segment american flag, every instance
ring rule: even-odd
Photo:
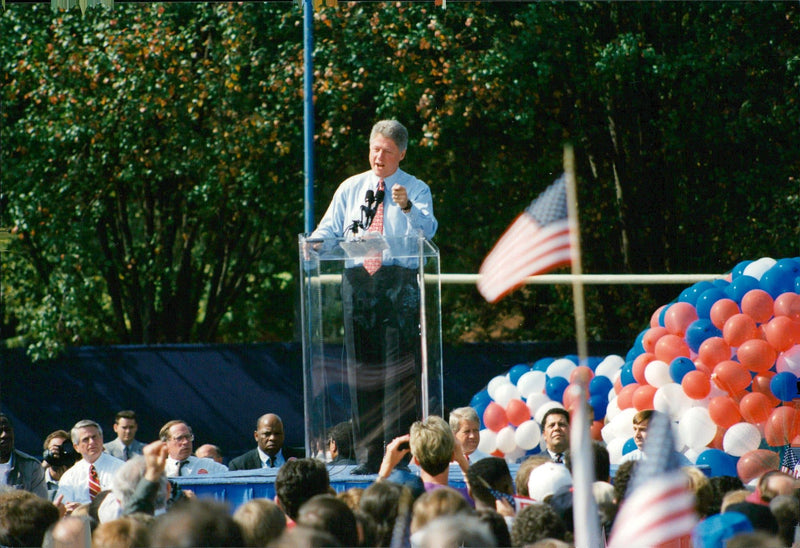
[[[798,460],[790,444],[786,444],[784,447],[783,455],[781,463],[781,471],[782,471],[796,478],[800,478],[800,469],[797,468]]]
[[[479,272],[481,278],[477,285],[478,290],[488,302],[496,302],[508,293],[523,283],[526,277],[545,272],[570,263],[570,228],[568,216],[566,188],[566,177],[562,175],[532,202],[509,227],[483,262]]]
[[[648,434],[643,452],[648,456],[638,463],[630,483],[627,495],[616,518],[609,540],[609,547],[652,546],[690,546],[692,531],[698,520],[694,509],[695,499],[688,486],[687,479],[680,470],[680,465],[675,452],[670,419],[664,413],[654,413],[648,424]]]

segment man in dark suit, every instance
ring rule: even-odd
[[[257,443],[256,448],[230,461],[228,470],[245,470],[263,468],[280,468],[287,460],[305,457],[302,453],[283,446],[284,440],[284,429],[282,421],[279,416],[270,413],[262,416],[258,419],[254,437]]]

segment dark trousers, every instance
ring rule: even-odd
[[[362,266],[346,269],[342,284],[348,380],[357,453],[361,462],[381,463],[384,445],[397,436],[407,433],[411,424],[420,418],[420,298],[417,271],[393,265],[382,266],[372,277]]]

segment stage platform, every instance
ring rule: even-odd
[[[172,478],[181,488],[193,491],[199,497],[206,497],[229,503],[232,512],[242,504],[254,498],[262,498],[275,499],[275,480],[279,469],[264,469],[234,471],[219,475],[201,475]],[[328,465],[331,486],[338,493],[354,487],[366,488],[375,481],[377,475],[352,475],[353,465]],[[449,483],[452,487],[461,488],[466,487],[466,481],[458,465],[453,464],[450,468]],[[509,467],[513,478],[519,466],[512,463]],[[409,471],[418,475],[419,471],[418,467],[411,465]]]

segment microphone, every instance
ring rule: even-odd
[[[367,205],[371,207],[372,204],[375,200],[375,195],[373,190],[369,189],[366,192],[365,201]],[[381,195],[381,192],[379,191],[378,195]]]
[[[376,205],[378,205],[382,203],[384,199],[385,194],[385,190],[378,190],[375,196]]]

